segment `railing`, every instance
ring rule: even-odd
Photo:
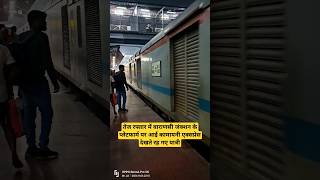
[[[136,4],[122,4],[118,2],[112,2],[110,6],[110,31],[122,31],[142,33],[151,34],[156,34],[169,24],[172,20],[176,19],[179,14],[185,9],[183,8],[171,8],[156,6]]]

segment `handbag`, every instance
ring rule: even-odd
[[[113,105],[117,105],[117,95],[114,93],[112,93],[112,99],[113,103],[112,101]]]
[[[22,126],[21,117],[19,113],[19,111],[17,107],[17,104],[15,99],[13,99],[8,101],[8,118],[12,128],[14,132],[15,137],[18,138],[23,136],[24,135]]]

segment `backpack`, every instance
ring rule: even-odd
[[[22,79],[26,73],[24,72],[23,65],[26,61],[27,47],[28,42],[33,38],[33,34],[32,34],[23,42],[15,42],[7,46],[12,56],[15,60],[15,63],[14,63],[10,65],[5,68],[6,79],[8,84],[11,85],[21,85]]]
[[[122,86],[121,77],[121,73],[119,72],[117,72],[114,76],[115,83],[114,84],[115,88],[118,88]]]

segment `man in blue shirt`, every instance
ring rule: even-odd
[[[114,78],[116,82],[117,99],[118,107],[118,109],[119,107],[118,112],[122,111],[127,112],[129,111],[126,108],[126,102],[127,98],[126,93],[126,89],[129,90],[129,87],[127,83],[125,74],[124,69],[124,65],[119,65],[119,73],[118,71],[114,77]],[[121,107],[121,104],[121,97],[123,97],[123,103]]]
[[[48,147],[49,139],[53,116],[53,110],[51,102],[51,95],[47,79],[45,75],[47,73],[54,87],[54,92],[59,92],[59,85],[57,79],[55,70],[52,62],[48,36],[42,32],[47,30],[46,18],[47,14],[41,11],[33,10],[28,15],[28,21],[31,30],[19,35],[19,41],[25,44],[24,57],[19,63],[22,68],[21,69],[22,74],[20,86],[23,98],[23,106],[24,110],[23,115],[23,122],[27,140],[28,148],[26,154],[26,158],[41,158],[50,159],[58,157],[58,153],[50,150]],[[37,114],[37,109],[38,107],[41,114],[41,130],[39,148],[36,144],[35,121]]]

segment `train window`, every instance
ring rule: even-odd
[[[77,6],[77,22],[78,38],[78,45],[80,49],[82,46],[82,30],[81,15],[81,10],[80,6]]]
[[[69,30],[68,23],[69,25],[68,16],[68,10],[66,5],[61,8],[62,25],[63,41],[63,53],[64,67],[70,70],[71,69],[70,54]]]

